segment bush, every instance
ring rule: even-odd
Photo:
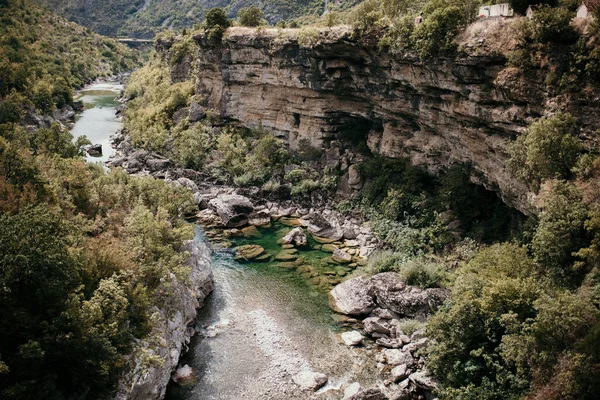
[[[238,12],[238,20],[240,25],[248,27],[257,27],[265,23],[264,18],[264,14],[259,8],[254,5],[247,8],[241,8]]]
[[[518,176],[537,187],[544,179],[560,178],[567,178],[576,163],[582,148],[576,136],[576,119],[569,114],[558,113],[554,116],[542,118],[530,126],[527,134],[519,137],[509,148],[510,158],[507,165]]]
[[[414,319],[403,319],[399,321],[399,325],[398,326],[403,334],[410,336],[417,331],[424,329],[425,329],[426,325],[426,324],[418,320]]]
[[[222,37],[225,30],[231,26],[231,22],[228,18],[224,10],[220,8],[213,8],[207,12],[204,23],[204,29],[205,33],[209,39],[221,40]]]
[[[441,52],[452,50],[455,48],[453,41],[460,28],[464,27],[466,23],[464,17],[463,10],[456,6],[451,6],[445,8],[437,9],[430,15],[426,17],[423,23],[416,27],[412,36],[415,48],[419,53],[422,58],[428,58]]]
[[[540,8],[535,12],[531,21],[533,26],[534,38],[541,43],[574,43],[577,39],[578,34],[571,24],[573,16],[572,12],[564,8],[556,8],[545,6]]]

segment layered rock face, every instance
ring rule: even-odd
[[[177,80],[196,78],[196,92],[205,95],[209,107],[216,109],[225,120],[233,120],[250,127],[260,126],[286,140],[293,150],[307,143],[315,147],[327,149],[333,141],[357,145],[366,144],[375,153],[391,158],[405,157],[435,173],[454,163],[465,163],[472,166],[472,180],[498,192],[505,202],[526,213],[533,213],[527,188],[511,176],[506,167],[508,143],[544,112],[545,100],[541,91],[509,88],[499,82],[498,75],[505,68],[506,58],[501,55],[466,56],[449,59],[440,58],[424,62],[408,56],[395,55],[378,51],[377,44],[353,39],[350,31],[339,28],[317,32],[312,45],[295,30],[268,30],[259,34],[249,29],[231,28],[221,43],[210,42],[204,36],[196,36],[197,53],[185,58],[183,64],[172,66],[172,79]],[[156,47],[167,55],[169,43],[158,43]]]

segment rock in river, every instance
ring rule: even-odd
[[[265,252],[264,248],[258,245],[244,245],[235,248],[235,259],[239,261],[249,261],[257,258]]]
[[[291,230],[286,236],[281,239],[281,244],[293,244],[299,246],[306,245],[307,241],[306,235],[301,227],[298,227]]]
[[[232,194],[224,194],[218,196],[210,201],[209,204],[217,213],[226,227],[240,227],[245,225],[248,221],[248,216],[254,209],[253,205],[248,198],[240,195]]]
[[[328,378],[325,374],[304,370],[306,371],[302,371],[293,377],[293,381],[303,390],[316,391],[327,383]]]
[[[352,331],[348,332],[345,332],[341,334],[341,338],[344,343],[348,346],[355,346],[361,343],[364,339],[363,335],[359,332],[357,331]]]
[[[341,250],[336,248],[333,253],[332,258],[335,261],[339,263],[350,263],[352,260],[352,256],[349,254]]]
[[[373,298],[370,294],[371,284],[370,278],[364,277],[360,277],[348,280],[336,286],[329,294],[331,307],[336,311],[344,314],[353,315],[365,315],[370,313],[375,307]]]

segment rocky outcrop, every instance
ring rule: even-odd
[[[164,398],[166,387],[173,371],[177,367],[184,345],[188,344],[195,330],[189,325],[195,320],[197,311],[202,305],[204,300],[212,290],[213,286],[210,253],[207,247],[194,241],[187,241],[184,250],[190,253],[188,264],[191,268],[190,279],[181,281],[172,275],[172,292],[168,309],[154,308],[153,312],[156,317],[154,321],[153,328],[147,339],[139,343],[134,350],[128,363],[128,368],[120,380],[115,400],[158,400]]]
[[[512,176],[506,168],[507,144],[545,112],[546,96],[533,82],[530,87],[513,88],[499,77],[506,66],[506,57],[496,52],[462,53],[450,58],[440,57],[424,62],[408,54],[395,55],[378,49],[375,44],[352,35],[352,30],[337,27],[316,32],[314,40],[304,41],[298,30],[262,30],[258,33],[249,29],[235,28],[229,29],[220,45],[200,35],[193,37],[198,45],[194,58],[196,67],[183,77],[174,66],[172,79],[196,79],[196,93],[206,97],[208,107],[216,110],[224,120],[238,122],[249,127],[262,127],[288,142],[291,149],[298,149],[300,143],[307,143],[332,155],[332,164],[341,165],[346,174],[340,179],[344,190],[359,190],[364,183],[358,168],[342,155],[339,143],[368,146],[374,153],[393,158],[405,157],[435,173],[455,163],[465,163],[471,166],[471,180],[497,192],[506,203],[526,213],[534,212],[527,187]]]
[[[301,227],[298,227],[293,229],[286,235],[281,239],[281,244],[291,244],[297,246],[302,246],[306,245],[307,241],[306,235]]]
[[[209,201],[210,207],[214,209],[222,220],[224,226],[229,227],[240,227],[246,225],[248,222],[248,216],[255,208],[248,198],[234,194],[229,195],[221,195]]]

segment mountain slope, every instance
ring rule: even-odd
[[[256,5],[262,9],[268,22],[273,24],[279,21],[306,15],[319,15],[323,12],[325,3],[323,0],[276,0],[272,1],[258,0],[138,0],[131,1],[119,0],[96,1],[74,0],[37,0],[41,3],[47,5],[50,9],[67,18],[88,27],[101,34],[112,36],[118,35],[144,38],[153,37],[155,33],[165,28],[182,28],[189,27],[202,21],[206,11],[214,7],[220,7],[225,8],[229,16],[234,18],[240,8]],[[356,4],[358,0],[339,0],[330,2],[332,7],[338,7],[347,4]]]

